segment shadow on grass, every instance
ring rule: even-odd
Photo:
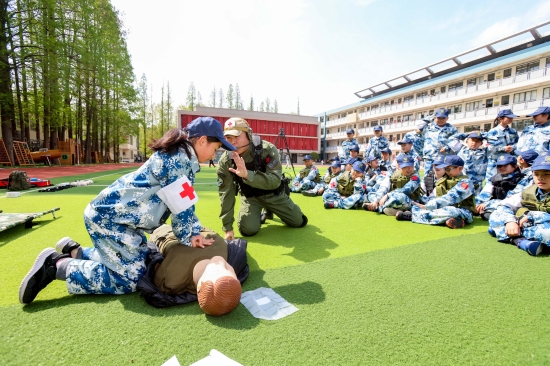
[[[41,217],[34,219],[33,222],[32,228],[28,229],[25,229],[25,223],[20,224],[1,232],[0,243],[0,247],[20,239],[27,235],[32,233],[62,217],[58,212],[54,213],[56,214],[56,219],[52,218],[51,212]]]
[[[335,242],[323,236],[321,229],[316,226],[309,224],[302,228],[290,228],[286,226],[274,225],[269,225],[269,220],[266,225],[262,226],[260,232],[250,240],[251,242],[266,245],[275,246],[279,246],[293,249],[291,253],[284,254],[306,263],[330,257],[330,250],[339,247]],[[258,267],[251,267],[251,269],[258,269]]]

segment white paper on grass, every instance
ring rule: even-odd
[[[287,316],[299,310],[297,308],[289,303],[272,289],[263,287],[252,291],[248,291],[242,294],[240,302],[247,308],[254,317],[267,320],[277,320]]]
[[[165,362],[162,366],[181,366],[176,356],[174,354],[174,356]]]
[[[220,352],[214,349],[213,348],[208,356],[190,365],[191,366],[243,366],[243,365],[231,359]]]

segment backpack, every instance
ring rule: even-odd
[[[11,172],[9,176],[8,183],[8,190],[13,191],[17,191],[26,190],[30,188],[31,186],[29,179],[27,176],[27,173],[23,171],[16,170],[12,172]]]

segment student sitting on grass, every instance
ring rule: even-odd
[[[487,221],[490,215],[497,207],[500,203],[500,201],[507,197],[509,192],[515,188],[518,183],[524,176],[517,164],[517,158],[508,154],[499,156],[496,163],[497,172],[486,184],[480,194],[476,196],[476,209],[483,220]]]
[[[497,209],[491,214],[489,219],[490,227],[489,232],[501,242],[514,244],[519,248],[535,256],[541,253],[543,249],[543,244],[550,246],[550,155],[544,153],[536,159],[532,166],[534,184],[528,187],[521,192],[501,201]]]
[[[218,121],[210,117],[199,117],[183,129],[171,129],[161,138],[149,145],[155,152],[138,170],[122,177],[101,192],[85,209],[84,222],[93,244],[94,248],[84,248],[66,236],[57,242],[56,248],[60,253],[51,248],[44,249],[38,256],[32,267],[22,281],[19,292],[19,299],[22,304],[30,304],[40,291],[55,279],[65,280],[69,294],[122,294],[136,291],[136,284],[145,271],[145,260],[148,252],[147,241],[144,231],[151,232],[165,222],[170,215],[174,233],[183,245],[203,248],[212,244],[213,240],[200,235],[201,225],[195,214],[194,203],[199,199],[192,186],[196,174],[200,169],[199,162],[206,162],[221,146],[228,150],[236,150],[224,137],[222,126]]]
[[[339,160],[337,161],[333,161],[331,165],[327,170],[325,174],[321,179],[320,183],[316,184],[314,188],[310,190],[304,191],[301,193],[305,196],[314,197],[320,195],[322,195],[327,186],[330,182],[330,180],[338,176],[341,172],[341,165]]]
[[[361,204],[367,183],[363,179],[366,166],[363,162],[357,161],[353,165],[351,172],[346,171],[331,180],[325,192],[322,197],[324,202],[324,207],[327,209],[335,208],[350,209],[355,208]]]
[[[419,202],[422,196],[423,192],[420,186],[420,177],[415,172],[415,158],[402,153],[396,157],[397,169],[391,176],[387,176],[382,182],[379,189],[375,192],[371,192],[367,196],[368,203],[363,203],[363,208],[368,211],[375,211],[382,212],[387,215],[394,216],[398,213],[403,211],[407,211],[411,209],[411,200]]]
[[[463,172],[475,184],[476,193],[480,192],[482,187],[482,183],[485,178],[488,161],[488,148],[482,146],[484,138],[480,132],[475,131],[468,134],[464,133],[457,134],[452,137],[449,145],[464,162]],[[466,138],[466,146],[460,142]]]
[[[438,169],[445,168],[445,175],[437,181],[435,190],[436,192],[436,197],[429,200],[425,205],[413,202],[412,213],[410,217],[414,223],[418,223],[432,225],[439,225],[444,224],[448,227],[453,229],[462,227],[473,222],[473,217],[472,215],[475,211],[474,190],[474,186],[470,179],[463,174],[464,161],[459,156],[453,155],[448,155],[444,157],[443,163],[437,166]],[[404,212],[398,215],[397,219],[408,219]]]

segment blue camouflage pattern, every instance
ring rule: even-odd
[[[415,173],[416,174],[411,175],[410,180],[401,188],[390,191],[391,187],[391,176],[386,176],[379,185],[378,190],[368,193],[367,192],[366,202],[374,203],[379,202],[386,195],[388,196],[384,204],[379,206],[379,212],[382,212],[386,208],[393,208],[399,210],[410,210],[412,205],[411,200],[409,197],[411,195],[420,187],[421,183],[419,175]]]
[[[425,140],[423,133],[418,134],[416,130],[409,132],[405,134],[404,139],[409,138],[412,142],[413,140],[413,149],[416,154],[421,158],[419,159],[423,159],[424,140]]]
[[[354,190],[353,194],[348,197],[342,196],[338,190],[337,178],[333,178],[324,192],[322,196],[323,203],[329,202],[333,204],[335,208],[348,209],[352,208],[358,204],[362,203],[366,188],[366,182],[363,177],[356,179],[354,183]]]
[[[159,190],[185,176],[193,183],[200,166],[194,154],[189,158],[183,149],[179,149],[174,155],[156,152],[136,171],[120,178],[101,192],[86,208],[84,214],[84,222],[93,244],[94,248],[83,248],[83,258],[71,260],[68,265],[66,283],[69,294],[121,294],[135,291],[137,282],[145,271],[145,261],[148,251],[144,231],[151,232],[162,224],[162,219],[168,208],[156,194]],[[200,234],[201,225],[195,214],[195,206],[191,207],[177,214],[171,214],[171,220],[174,234],[183,245],[191,245],[191,238]]]
[[[471,212],[467,209],[454,207],[459,203],[470,197],[474,192],[474,184],[468,179],[462,179],[450,190],[444,196],[432,198],[426,203],[426,210],[416,206],[412,206],[412,222],[431,225],[437,225],[444,224],[449,218],[461,219],[465,220],[468,224],[473,222],[473,217]]]
[[[517,151],[524,151],[530,149],[536,151],[539,155],[545,153],[549,153],[550,131],[550,122],[542,124],[536,124],[526,127],[522,132],[517,143]]]
[[[451,137],[458,133],[457,129],[449,123],[447,123],[442,127],[437,126],[436,122],[432,122],[424,128],[423,135],[424,133],[424,140],[423,157],[425,160],[425,164],[424,171],[427,172],[431,170],[433,162],[438,156],[454,154],[449,145]],[[440,150],[445,147],[445,152],[441,153]]]
[[[351,141],[346,139],[346,140],[343,141],[341,147],[342,151],[340,156],[342,160],[343,159],[346,159],[350,157],[350,148],[354,145],[358,145],[357,140],[354,138],[353,137]]]
[[[456,155],[463,159],[464,162],[463,173],[469,177],[476,187],[476,192],[480,191],[483,180],[485,179],[488,161],[488,151],[487,147],[482,147],[478,149],[471,149],[464,144],[463,147],[458,151]]]
[[[487,181],[497,173],[496,162],[501,155],[507,154],[504,150],[505,147],[512,146],[515,151],[519,137],[516,130],[508,126],[504,128],[500,125],[498,125],[487,132],[486,137],[489,152],[487,169],[485,179]],[[513,155],[513,151],[508,154]]]
[[[293,183],[291,187],[291,191],[297,193],[314,188],[316,184],[314,181],[317,176],[320,176],[320,173],[318,169],[315,165],[312,165],[309,172],[307,176],[300,180],[300,175],[298,175],[294,178]]]
[[[387,139],[383,136],[378,137],[374,136],[375,137],[370,138],[369,143],[368,143],[364,154],[365,158],[370,157],[380,157],[380,159],[382,155],[381,151],[389,147],[389,143]]]

